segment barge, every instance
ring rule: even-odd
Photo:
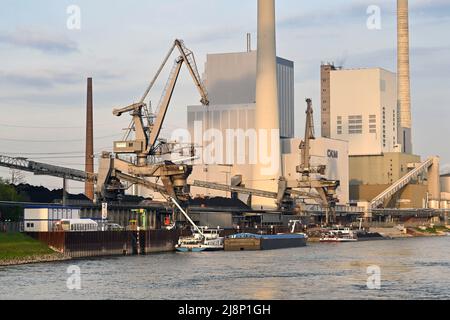
[[[245,251],[264,250],[268,250],[303,247],[307,245],[307,236],[304,234],[289,234],[267,235],[241,233],[225,238],[224,243],[224,251]]]

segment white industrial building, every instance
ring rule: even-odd
[[[347,205],[349,202],[349,163],[348,142],[340,140],[323,138],[317,138],[311,141],[311,163],[313,167],[326,166],[324,178],[328,180],[336,180],[340,181],[340,185],[336,191],[336,194],[340,205]],[[300,164],[301,154],[299,147],[302,139],[298,138],[282,140],[283,150],[282,158],[284,175],[288,180],[301,179],[300,174],[296,172],[296,165]]]
[[[345,205],[349,203],[349,173],[348,150],[348,143],[345,141],[323,138],[318,138],[311,141],[311,164],[314,166],[325,165],[326,167],[324,178],[331,180],[340,180],[340,186],[337,190],[337,196],[340,205]],[[252,165],[208,164],[194,166],[193,172],[188,181],[191,185],[195,180],[211,182],[222,184],[231,185],[233,176],[242,176],[242,184],[245,186],[250,186],[252,177]],[[288,180],[296,180],[300,178],[300,174],[296,172],[296,167],[300,164],[301,154],[299,147],[302,139],[296,138],[282,140],[282,170],[284,177]],[[214,197],[216,196],[229,197],[230,193],[205,188],[195,187],[191,187],[191,192],[193,196],[205,196]]]
[[[249,52],[214,54],[208,54],[203,76],[210,103],[206,111],[204,106],[188,106],[188,128],[192,136],[194,121],[203,121],[204,130],[212,128],[221,130],[228,129],[242,129],[255,128],[256,89],[257,57],[256,51]],[[278,97],[279,107],[280,136],[284,138],[294,138],[294,62],[278,57],[277,62]]]
[[[80,219],[80,209],[76,208],[72,208],[53,206],[55,207],[47,206],[32,206],[24,208],[24,232],[48,232],[53,231],[54,224],[62,220],[69,219]]]
[[[196,180],[230,185],[234,176],[242,176],[242,184],[248,187],[252,187],[253,171],[254,167],[249,160],[250,154],[253,147],[249,140],[252,130],[256,129],[255,116],[256,105],[255,101],[257,58],[256,51],[250,52],[208,55],[204,74],[205,82],[210,101],[210,106],[188,106],[188,122],[187,126],[193,143],[204,147],[197,150],[204,151],[212,141],[204,141],[204,132],[210,129],[214,129],[223,137],[225,144],[219,145],[220,151],[215,150],[217,162],[196,164],[188,181],[191,185]],[[281,146],[281,173],[289,180],[295,180],[300,178],[300,174],[296,172],[296,168],[300,163],[301,152],[299,148],[302,139],[294,138],[294,126],[295,122],[294,107],[294,63],[277,57],[277,72]],[[348,143],[340,139],[317,138],[311,142],[311,161],[313,165],[325,165],[327,169],[324,178],[332,180],[339,180],[341,184],[337,191],[339,203],[343,205],[347,204],[349,200]],[[191,187],[191,195],[196,196],[230,196],[228,192],[196,187]],[[233,150],[227,150],[230,128],[234,135]],[[245,159],[245,164],[237,162],[240,155]],[[236,130],[241,130],[241,137],[237,139]],[[227,158],[232,153],[233,159]],[[298,121],[305,122],[304,117]]]
[[[329,76],[329,88],[322,88],[324,111],[328,108],[329,119],[325,126],[329,126],[330,138],[349,141],[349,156],[372,155],[379,155],[384,153],[401,152],[401,147],[397,141],[398,133],[397,92],[396,74],[380,68],[371,68],[369,69],[331,69]],[[324,98],[325,90],[329,90],[329,95]]]
[[[450,209],[450,174],[440,175],[441,196],[441,203],[440,208],[443,209]]]

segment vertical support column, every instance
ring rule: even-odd
[[[439,209],[440,203],[440,193],[441,189],[440,184],[440,159],[437,157],[433,157],[433,163],[428,170],[427,176],[428,184],[428,207],[434,209]]]

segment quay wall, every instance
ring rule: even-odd
[[[143,231],[133,231],[79,232],[38,232],[28,233],[28,235],[46,244],[53,249],[69,257],[74,258],[126,255],[169,252],[174,251],[176,244],[181,233],[179,230],[147,230]]]

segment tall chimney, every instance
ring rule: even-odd
[[[257,47],[257,68],[256,97],[255,128],[258,134],[258,163],[253,166],[252,188],[269,191],[276,192],[278,188],[278,180],[281,174],[281,164],[279,114],[278,99],[277,77],[276,44],[275,9],[275,0],[258,0],[258,24]],[[257,198],[251,199],[255,207],[273,208],[276,203],[272,200]],[[262,163],[261,154],[266,155],[272,159],[270,164],[266,163]],[[270,168],[275,168],[275,170],[267,170]],[[276,134],[272,140],[274,131]]]
[[[399,129],[399,135],[398,140],[402,145],[402,152],[412,154],[412,127],[410,81],[410,60],[409,55],[410,51],[409,46],[409,23],[408,0],[397,0],[397,30],[398,34],[397,36],[398,46],[397,50],[398,58],[397,66],[398,70],[397,74],[398,94]]]
[[[93,101],[92,82],[92,78],[87,78],[87,93],[86,116],[86,142],[85,165],[85,171],[88,173],[94,173],[94,157],[93,134]],[[85,181],[85,196],[91,200],[94,200],[94,186],[93,182]]]

